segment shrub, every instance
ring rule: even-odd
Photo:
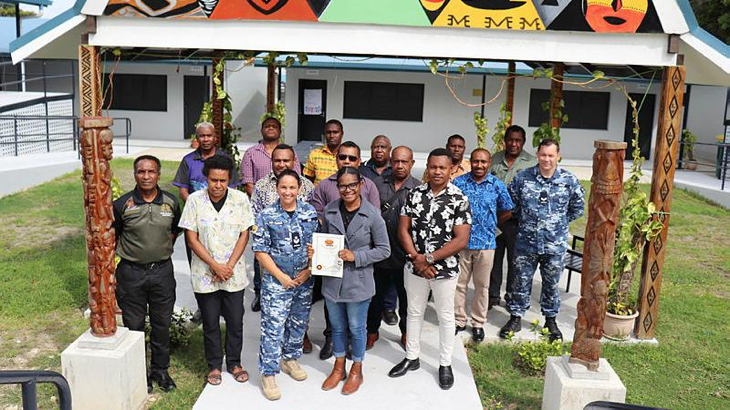
[[[515,355],[513,363],[515,367],[526,375],[533,376],[541,376],[545,373],[547,357],[552,356],[561,356],[570,353],[566,344],[559,340],[549,341],[549,334],[547,329],[542,327],[536,319],[530,326],[530,331],[539,336],[539,340],[515,344],[514,349]],[[513,335],[510,335],[509,340],[512,340]]]

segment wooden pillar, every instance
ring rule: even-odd
[[[627,143],[623,142],[598,140],[594,142],[593,171],[584,247],[583,266],[581,278],[581,297],[577,305],[578,316],[575,323],[575,331],[571,353],[570,362],[583,364],[590,370],[594,371],[598,370],[606,308],[615,241],[623,184],[623,164]]]
[[[273,63],[269,63],[267,67],[267,81],[266,104],[266,113],[273,113],[276,100],[276,90],[278,86],[277,76],[276,71],[276,67]]]
[[[222,140],[224,123],[224,117],[223,113],[224,109],[223,100],[218,98],[218,88],[224,89],[224,74],[225,70],[217,71],[216,68],[222,60],[221,57],[213,57],[212,62],[213,68],[212,73],[213,77],[212,104],[211,111],[212,109],[212,122],[214,126],[216,138],[216,145],[220,146],[222,144]]]
[[[507,85],[506,110],[509,114],[509,118],[508,125],[512,125],[514,116],[514,103],[515,81],[516,66],[515,62],[508,62],[508,75],[509,77]]]
[[[674,176],[678,157],[681,120],[686,74],[686,68],[682,66],[665,68],[663,75],[656,144],[655,143],[654,162],[650,199],[656,206],[657,210],[662,213],[658,218],[663,224],[663,228],[658,236],[651,242],[646,244],[643,255],[639,294],[639,316],[634,329],[636,336],[640,339],[653,339],[657,321],[658,303],[660,293],[668,232]]]
[[[553,70],[553,78],[556,79],[551,81],[551,92],[550,94],[551,98],[549,115],[550,113],[550,123],[553,128],[559,128],[562,124],[562,116],[556,117],[555,113],[562,110],[561,103],[563,95],[563,83],[562,83],[564,72],[564,63],[555,63]]]
[[[95,46],[83,45],[79,45],[79,77],[80,117],[97,117],[102,115],[102,108],[103,104],[101,87],[102,69],[99,53],[99,48]]]
[[[86,220],[86,232],[88,275],[88,290],[91,333],[102,338],[116,334],[115,263],[114,259],[115,247],[115,233],[112,225],[113,221],[111,179],[111,168],[109,162],[112,158],[112,145],[113,135],[110,129],[113,122],[110,117],[85,117],[78,120],[81,131],[80,150],[83,168],[82,174]]]

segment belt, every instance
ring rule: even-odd
[[[140,263],[134,262],[124,259],[120,261],[123,262],[139,269],[144,270],[151,270],[155,268],[163,265],[171,261],[170,260],[169,258],[161,261],[152,262],[148,263]]]

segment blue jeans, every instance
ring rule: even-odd
[[[366,328],[368,308],[370,303],[370,299],[361,302],[345,303],[334,302],[325,298],[327,309],[331,323],[332,329],[333,351],[335,357],[340,358],[346,355],[348,328],[350,332],[351,352],[353,362],[362,362],[364,357],[366,344],[367,332]]]

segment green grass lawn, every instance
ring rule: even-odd
[[[682,191],[675,191],[667,258],[661,295],[657,333],[658,346],[604,346],[604,353],[628,388],[628,402],[679,409],[705,409],[730,408],[730,324],[730,253],[726,250],[730,239],[730,212]],[[24,192],[0,199],[0,220],[4,229],[0,230],[0,369],[47,369],[60,371],[60,352],[89,326],[82,313],[87,308],[86,268],[83,203],[80,173],[75,172]],[[469,348],[469,356],[484,406],[488,408],[540,408],[543,382],[542,378],[522,376],[512,365],[513,353],[508,345],[497,344]],[[153,394],[148,403],[149,407],[165,409],[190,408],[202,390],[205,370],[201,331],[196,330],[188,347],[173,351],[170,371],[180,388],[171,394]],[[113,160],[112,166],[125,191],[133,187],[132,160]],[[0,408],[20,405],[20,386],[1,386],[0,391]],[[55,408],[53,388],[41,385],[39,389],[40,408]],[[161,188],[174,191],[170,185],[177,163],[164,162]],[[572,225],[573,232],[582,233],[586,222],[584,217]]]

